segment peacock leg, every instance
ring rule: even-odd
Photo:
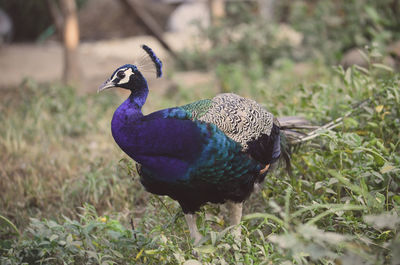
[[[260,174],[263,174],[269,169],[270,165],[271,164],[267,164],[264,169],[263,168],[260,172]]]
[[[195,245],[198,244],[202,237],[202,236],[199,232],[197,227],[196,220],[197,218],[195,214],[185,214],[185,218],[189,228],[190,234],[192,239],[194,239],[194,243]]]
[[[227,204],[230,216],[229,217],[230,225],[233,225],[238,226],[233,229],[232,233],[235,239],[239,240],[240,239],[241,231],[241,226],[239,225],[241,220],[242,214],[243,203],[239,203],[229,202]]]
[[[255,183],[254,186],[254,193],[258,193],[262,188],[262,181],[258,183]],[[267,164],[264,169],[260,170],[259,174],[261,175],[266,173],[270,167],[270,164]]]

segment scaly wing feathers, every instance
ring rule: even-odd
[[[280,157],[279,132],[279,127],[275,121],[273,115],[267,111],[253,100],[247,99],[231,93],[227,93],[218,95],[212,99],[202,100],[180,107],[187,112],[192,120],[197,120],[206,122],[211,124],[215,124],[218,128],[230,138],[241,144],[242,151],[249,153],[252,158],[265,165],[275,162]]]
[[[268,112],[253,100],[247,99],[231,93],[225,93],[218,95],[212,99],[212,103],[205,114],[197,118],[199,120],[214,124],[229,137],[242,145],[243,150],[248,149],[248,143],[255,140],[263,134],[270,135],[273,125],[273,115]]]

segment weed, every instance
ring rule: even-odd
[[[111,116],[115,99],[97,98],[95,104],[90,96],[77,96],[70,88],[39,86],[34,83],[26,84],[30,96],[21,95],[9,101],[1,117],[4,123],[22,125],[19,120],[23,120],[30,133],[17,129],[24,144],[20,144],[11,132],[14,128],[2,128],[2,159],[12,158],[2,171],[2,188],[8,191],[1,197],[2,217],[8,225],[3,229],[1,244],[2,264],[32,263],[51,264],[181,264],[193,258],[207,264],[279,264],[337,264],[396,264],[400,261],[395,249],[399,247],[400,203],[399,191],[400,133],[397,123],[400,116],[399,76],[372,63],[368,69],[359,68],[322,70],[317,83],[303,84],[294,89],[283,89],[280,83],[259,82],[253,93],[238,86],[238,94],[255,93],[258,100],[277,113],[287,115],[302,114],[316,122],[321,123],[337,117],[350,110],[352,104],[364,99],[369,99],[335,130],[327,130],[311,142],[298,147],[292,158],[294,167],[292,177],[279,169],[267,178],[260,193],[252,195],[245,205],[246,214],[242,223],[242,240],[237,242],[230,232],[232,228],[224,225],[222,208],[214,205],[205,206],[207,214],[201,212],[198,225],[205,238],[201,246],[193,246],[178,204],[169,198],[150,195],[137,182],[134,163],[113,150],[112,139],[104,134],[109,124],[103,116]],[[69,115],[74,115],[73,121],[80,125],[76,130],[66,123]],[[57,128],[47,137],[42,134],[45,127]],[[34,217],[26,228],[20,218]],[[279,69],[284,76],[292,70],[290,66]],[[13,222],[21,233],[10,237],[9,231],[16,230]],[[274,73],[265,79],[277,80]],[[50,118],[55,110],[58,119]],[[13,145],[6,139],[16,139]],[[80,213],[74,209],[82,206]],[[255,82],[262,77],[256,75]]]

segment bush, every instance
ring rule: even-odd
[[[202,29],[202,36],[203,42],[182,52],[178,62],[178,66],[185,69],[216,70],[222,65],[226,67],[239,63],[245,68],[252,67],[255,61],[261,64],[264,75],[278,60],[287,59],[297,62],[317,59],[329,64],[335,64],[339,63],[344,53],[353,47],[362,48],[375,42],[383,53],[387,46],[400,38],[400,6],[397,1],[389,0],[378,1],[372,0],[350,1],[336,1],[322,0],[316,1],[297,0],[293,1],[277,1],[274,10],[275,16],[272,21],[262,17],[254,11],[252,3],[230,3],[227,8],[227,16],[223,20],[207,29]],[[210,49],[204,50],[204,42],[209,44]]]
[[[44,264],[99,264],[128,263],[151,264],[181,264],[188,260],[195,259],[207,264],[279,264],[337,264],[397,264],[400,258],[395,250],[399,248],[400,209],[399,184],[400,144],[400,131],[397,125],[400,117],[400,103],[399,76],[380,64],[371,64],[368,69],[355,67],[344,70],[340,68],[321,71],[320,82],[299,85],[296,89],[282,89],[282,84],[288,81],[271,74],[266,80],[283,80],[281,84],[267,85],[256,77],[252,80],[259,83],[253,92],[261,91],[256,98],[274,112],[286,115],[302,114],[317,123],[326,122],[349,113],[337,129],[320,131],[319,137],[298,147],[293,157],[293,176],[278,170],[266,179],[260,194],[254,194],[246,204],[246,212],[242,224],[242,241],[237,241],[230,233],[231,227],[226,227],[219,207],[211,205],[204,208],[214,216],[201,213],[197,224],[205,237],[202,245],[193,247],[179,205],[166,197],[148,196],[142,204],[143,212],[135,215],[132,228],[127,213],[110,203],[109,214],[98,215],[92,206],[86,205],[78,219],[63,217],[57,221],[33,219],[21,235],[7,236],[5,232],[1,241],[2,264],[11,264],[40,262]],[[135,176],[133,163],[124,158],[117,173],[100,164],[88,168],[86,176],[65,190],[77,190],[73,193],[64,193],[72,200],[97,202],[111,200],[120,206],[125,199],[131,206],[143,199],[142,187],[132,187],[126,190],[124,175]],[[291,67],[287,65],[277,70],[281,77],[290,75]],[[250,93],[245,86],[237,88],[240,94]],[[97,203],[97,207],[104,209],[104,205]],[[12,225],[8,225],[8,231],[13,230]],[[361,100],[365,103],[353,105]],[[114,165],[119,160],[114,157]],[[113,210],[122,214],[112,214]]]

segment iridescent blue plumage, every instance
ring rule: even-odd
[[[245,99],[233,94],[221,94],[212,99],[206,99],[179,107],[165,109],[143,116],[142,109],[148,94],[148,88],[146,80],[136,66],[128,64],[118,68],[98,90],[114,87],[120,87],[131,91],[129,98],[118,107],[113,116],[111,126],[112,134],[116,142],[123,151],[138,163],[138,171],[141,177],[141,182],[148,191],[160,195],[167,195],[179,202],[185,214],[194,213],[206,202],[221,203],[228,201],[241,203],[252,193],[255,184],[263,180],[270,164],[276,161],[280,154],[279,126],[273,121],[273,116],[253,101]],[[157,75],[161,76],[162,63],[148,46],[143,46],[157,68]],[[192,233],[194,228],[189,224]]]
[[[161,195],[167,195],[179,201],[185,212],[194,212],[202,205],[207,202],[223,203],[227,200],[241,201],[249,196],[262,165],[242,152],[240,144],[227,137],[222,131],[212,124],[191,120],[189,114],[181,108],[174,108],[163,110],[144,116],[130,96],[115,112],[112,122],[112,132],[115,140],[121,149],[141,165],[141,181],[148,191]]]

